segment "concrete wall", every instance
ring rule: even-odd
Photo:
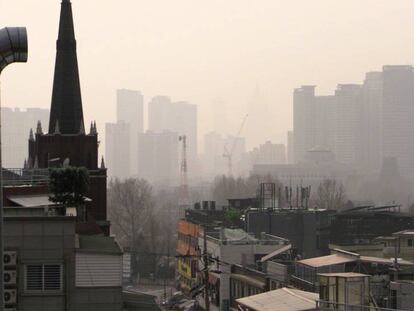
[[[123,302],[122,297],[122,287],[97,287],[81,288],[77,287],[75,293],[71,310],[82,311],[121,311]]]
[[[17,251],[18,265],[17,263],[18,282],[17,286],[18,296],[18,310],[23,311],[42,311],[67,310],[66,306],[68,302],[65,297],[70,297],[70,293],[73,289],[74,279],[73,273],[67,273],[63,272],[63,291],[54,293],[40,292],[31,292],[25,291],[24,272],[24,268],[26,264],[63,264],[63,271],[73,271],[74,263],[73,251],[75,247],[74,228],[74,220],[70,218],[62,219],[50,218],[26,219],[22,217],[20,218],[5,218],[5,234],[4,241],[6,250],[12,250]]]

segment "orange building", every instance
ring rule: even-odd
[[[181,290],[185,293],[189,293],[190,289],[196,285],[196,279],[198,267],[199,252],[198,245],[198,240],[199,234],[202,230],[201,226],[185,220],[180,220],[177,225],[177,231],[178,235],[176,252],[178,254],[176,266],[177,275]]]

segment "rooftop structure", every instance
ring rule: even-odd
[[[239,299],[236,300],[241,310],[266,311],[274,310],[277,305],[277,310],[284,311],[298,311],[315,310],[316,306],[316,302],[319,298],[319,294],[304,291],[290,288],[283,288]]]

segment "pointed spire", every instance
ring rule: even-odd
[[[85,134],[85,130],[83,120],[81,120],[81,124],[79,132],[79,134],[84,135]]]
[[[55,134],[61,134],[59,124],[59,120],[56,120],[56,124],[54,130],[55,128],[54,133]]]
[[[25,157],[24,162],[23,168],[26,169],[28,168],[28,164],[26,159]]]
[[[97,134],[96,123],[97,122],[93,121],[91,123],[90,131],[89,135],[95,135]]]
[[[59,32],[57,43],[57,48],[54,77],[52,99],[49,126],[49,135],[56,132],[55,126],[59,120],[60,130],[62,134],[78,134],[83,120],[83,115],[81,94],[79,76],[76,48],[76,43],[72,11],[72,6],[70,0],[62,0],[60,17]]]
[[[42,124],[41,126],[41,121],[39,120],[37,124],[36,133],[36,134],[43,135]]]
[[[34,168],[36,169],[39,168],[38,162],[38,158],[37,155],[36,155],[33,167]]]
[[[103,169],[105,169],[105,164],[103,155],[101,159],[101,164],[100,168]]]
[[[29,135],[29,141],[34,141],[35,140],[34,137],[33,131],[31,127]]]
[[[31,156],[29,155],[27,163],[27,168],[32,168],[32,164],[33,165]]]

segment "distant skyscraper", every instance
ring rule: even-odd
[[[129,124],[130,140],[130,165],[131,175],[137,175],[138,173],[137,167],[138,167],[137,149],[138,133],[143,133],[144,129],[144,98],[141,92],[132,90],[122,89],[117,91],[117,122],[119,123],[123,122]]]
[[[176,132],[179,135],[186,135],[188,148],[187,151],[190,169],[190,174],[196,160],[198,152],[197,125],[198,121],[197,118],[197,105],[190,104],[186,102],[171,102],[170,98],[166,96],[156,96],[148,103],[148,120],[149,118],[148,130],[156,133],[160,133],[164,131]]]
[[[117,122],[124,122],[130,124],[131,132],[137,132],[142,133],[144,130],[144,108],[143,106],[144,98],[140,91],[121,89],[117,91]]]
[[[123,179],[131,176],[130,161],[131,150],[130,137],[130,123],[121,122],[115,123],[106,123],[105,134],[105,151],[106,165],[108,168],[108,176],[111,178],[118,178]]]
[[[304,161],[306,153],[309,150],[316,147],[331,148],[333,143],[332,132],[332,117],[335,100],[335,96],[315,96],[315,86],[303,86],[294,90],[293,100],[294,104],[294,128],[293,132],[294,134],[293,144],[294,160],[296,163]]]
[[[402,175],[409,175],[413,176],[414,172],[414,77],[413,66],[383,66],[383,90],[382,113],[382,149],[383,157],[390,158],[396,158]]]
[[[381,140],[382,142],[382,105],[383,85],[382,72],[367,72],[364,83],[362,87],[362,109],[361,132],[361,167],[371,171],[377,170],[381,167],[382,155]]]
[[[361,139],[362,103],[362,98],[361,85],[353,84],[339,84],[335,93],[336,99],[333,117],[333,122],[334,126],[333,130],[334,136],[333,148],[337,161],[344,164],[354,165],[360,163],[361,159],[362,140]]]
[[[286,152],[284,144],[274,144],[268,141],[264,144],[260,144],[259,148],[255,148],[251,153],[251,159],[252,165],[257,165],[286,164]]]
[[[213,177],[224,174],[226,171],[225,160],[223,156],[224,150],[224,141],[221,135],[215,132],[210,132],[204,135],[204,144],[203,167],[203,176]]]
[[[40,121],[42,126],[47,126],[49,118],[49,109],[33,108],[28,108],[24,111],[17,108],[13,109],[4,107],[1,110],[3,157],[3,166],[10,168],[19,168],[23,167],[24,161],[27,157],[27,145],[30,129],[35,133],[37,126],[37,122]]]
[[[140,133],[138,136],[138,163],[139,177],[146,179],[151,182],[160,183],[177,183],[179,175],[179,152],[178,137],[177,133],[165,131],[161,133],[157,133],[149,131],[145,133]]]
[[[292,131],[288,131],[287,134],[287,162],[288,164],[292,164],[295,163],[294,158],[294,132]]]

